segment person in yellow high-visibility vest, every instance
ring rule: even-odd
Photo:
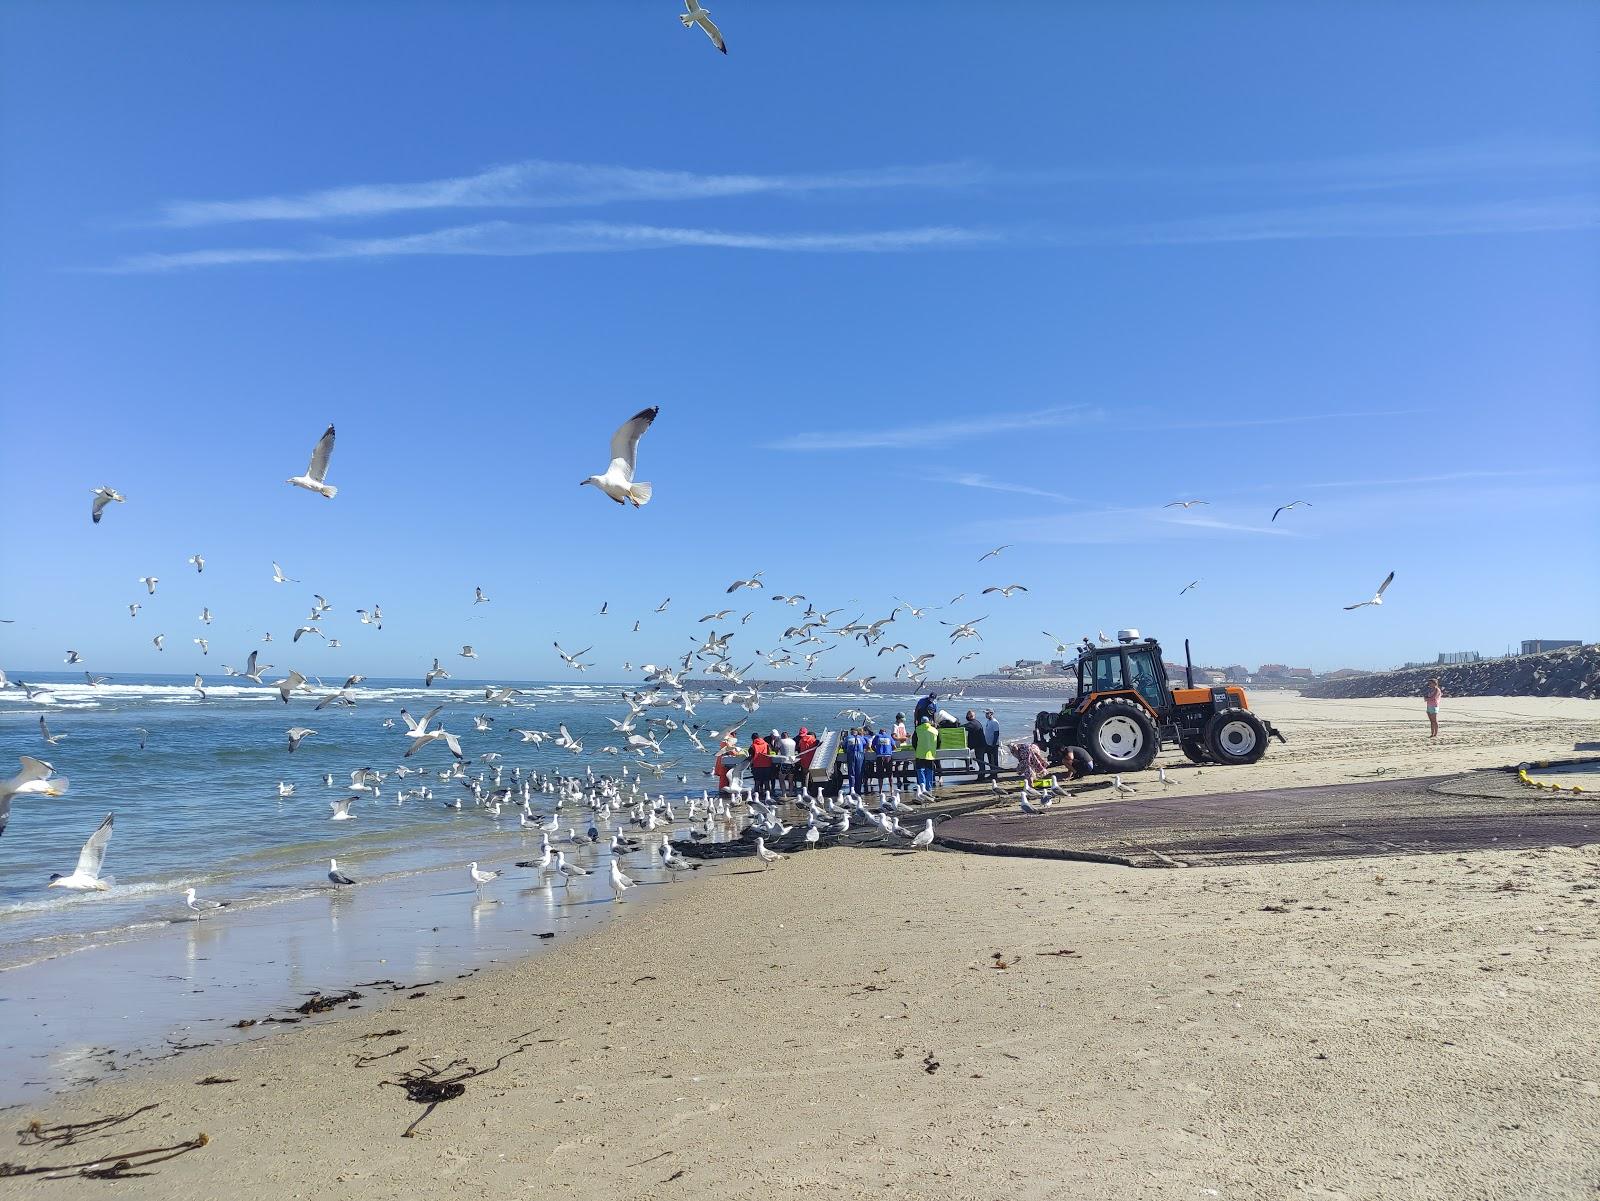
[[[916,726],[913,738],[913,749],[918,781],[924,790],[930,794],[934,791],[939,735],[929,715],[924,714]]]

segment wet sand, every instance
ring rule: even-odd
[[[1594,980],[1600,979],[1600,849],[1590,845],[1150,872],[1100,865],[852,849],[798,854],[764,872],[733,862],[708,867],[664,905],[628,903],[625,914],[534,958],[241,1044],[203,1049],[121,1075],[40,1108],[11,1109],[12,1129],[149,1110],[72,1146],[6,1146],[0,1160],[59,1165],[209,1135],[209,1143],[116,1186],[121,1196],[187,1198],[554,1192],[573,1196],[1262,1197],[1589,1197],[1600,1168],[1600,1054],[1592,1030]],[[1255,774],[1263,787],[1332,782],[1393,765],[1447,771],[1556,753],[1594,735],[1599,704],[1492,698],[1427,748],[1386,701],[1272,703],[1259,704],[1294,740],[1254,769],[1205,769],[1195,780]],[[392,1082],[435,1066],[448,1079],[499,1063],[400,1137],[425,1110]],[[86,1182],[32,1180],[39,1192],[81,1196]]]

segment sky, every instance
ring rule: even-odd
[[[727,603],[754,614],[732,646],[737,664],[768,650],[799,611],[769,598],[787,592],[873,620],[901,600],[936,609],[891,628],[937,672],[1053,655],[1053,641],[1131,625],[1209,663],[1377,667],[1537,638],[1600,639],[1600,63],[1600,9],[1591,4],[765,3],[713,0],[726,57],[668,3],[16,3],[0,12],[0,619],[0,667],[57,668],[69,647],[97,672],[216,672],[274,633],[273,662],[312,674],[420,675],[435,655],[475,678],[565,678],[551,643],[591,650],[592,678],[681,654]],[[610,432],[646,405],[661,406],[639,456],[656,497],[637,511],[573,485],[604,468]],[[287,485],[329,422],[337,426],[332,502]],[[286,642],[317,592],[335,607],[321,624],[343,646]],[[886,674],[894,658],[840,647],[819,668]],[[983,638],[952,645],[939,622],[981,618]],[[92,525],[89,493],[103,484],[128,496]],[[769,590],[725,596],[726,583],[760,570]],[[1346,613],[1393,570],[1385,606]],[[353,619],[377,603],[382,632]]]

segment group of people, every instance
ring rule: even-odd
[[[874,787],[883,792],[895,787],[897,756],[909,749],[919,787],[931,795],[937,782],[941,726],[964,726],[966,745],[977,767],[977,782],[999,779],[1000,727],[991,708],[980,721],[975,710],[968,710],[963,724],[939,712],[937,694],[930,693],[917,702],[909,729],[904,713],[897,713],[892,727],[865,723],[845,730],[840,743],[848,789],[859,795]],[[753,735],[747,747],[741,748],[731,734],[725,737],[714,760],[714,771],[720,791],[733,792],[741,786],[744,767],[749,767],[752,790],[761,795],[803,791],[819,741],[805,726],[796,736],[774,729],[769,736]]]

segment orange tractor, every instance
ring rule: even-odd
[[[1035,724],[1035,741],[1046,749],[1052,765],[1062,761],[1069,746],[1082,747],[1102,772],[1131,772],[1149,767],[1164,742],[1176,742],[1192,762],[1228,765],[1251,764],[1263,757],[1270,736],[1286,742],[1281,733],[1250,710],[1244,690],[1236,685],[1217,687],[1195,686],[1186,642],[1186,687],[1173,687],[1169,682],[1159,642],[1131,630],[1120,630],[1115,645],[1095,645],[1085,638],[1077,659],[1077,699],[1057,713],[1040,712]]]

